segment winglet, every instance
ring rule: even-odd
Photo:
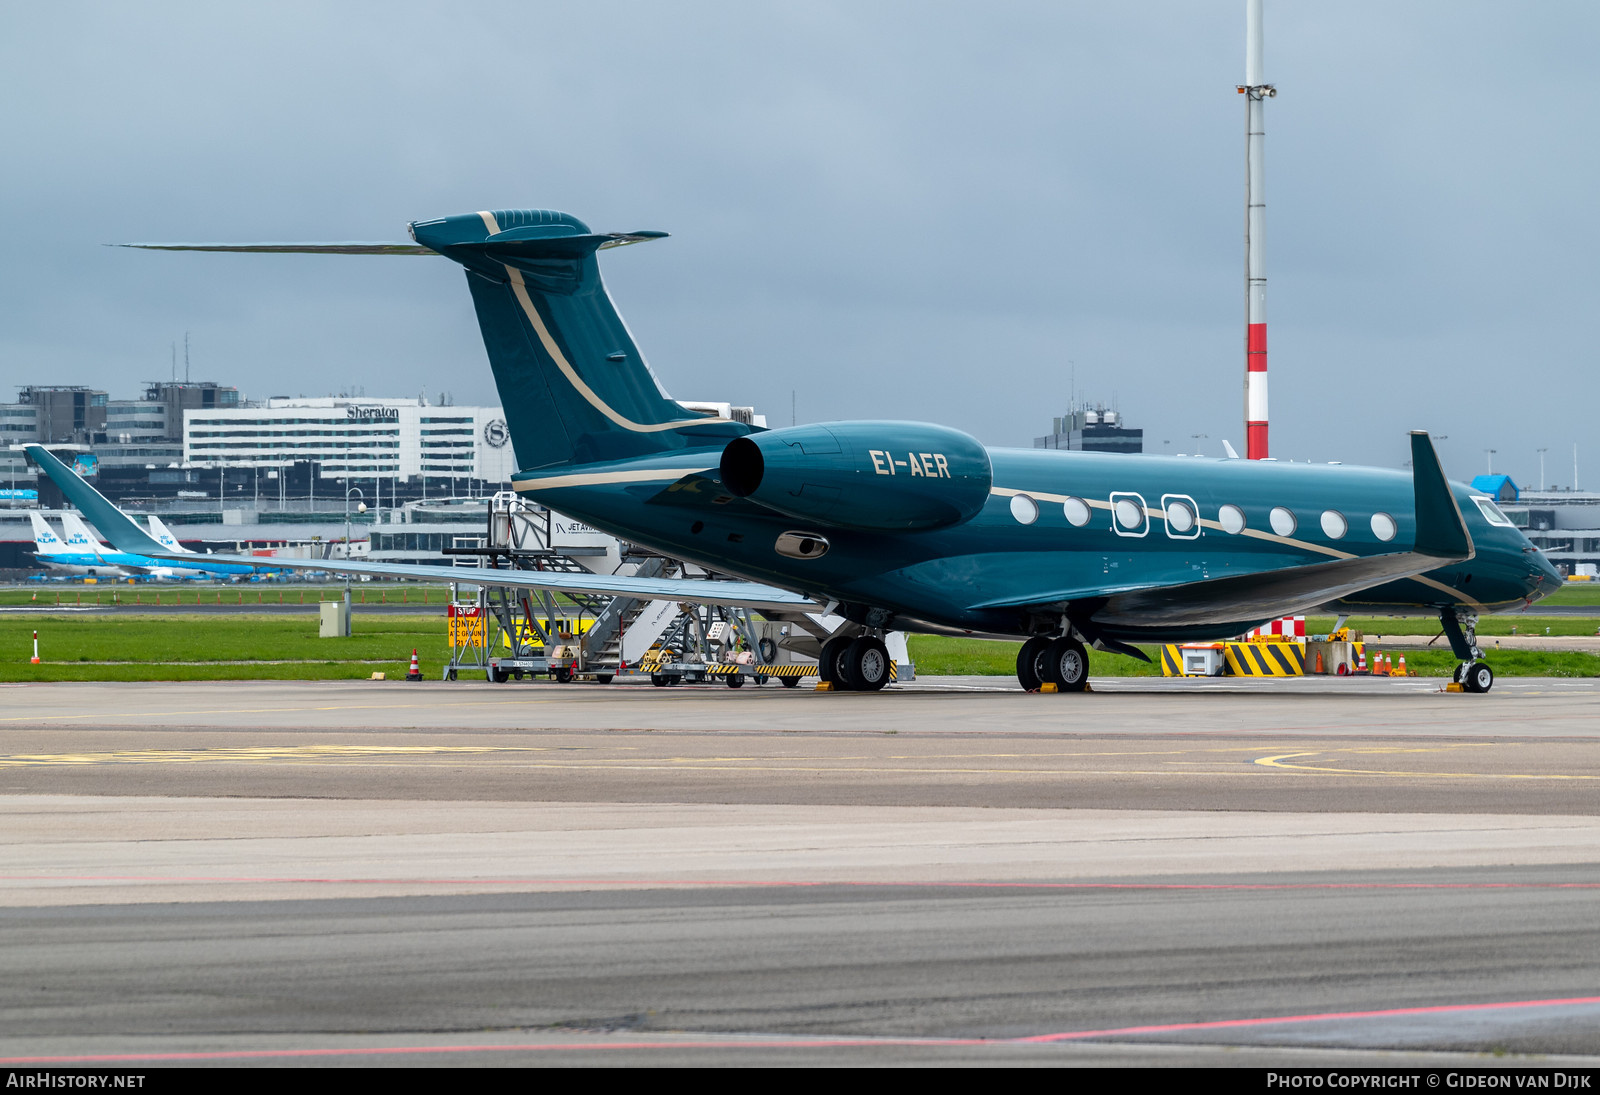
[[[1427,431],[1411,431],[1411,437],[1416,527],[1414,551],[1422,554],[1465,561],[1475,556],[1475,548]]]
[[[81,510],[108,539],[117,550],[130,553],[161,556],[169,550],[153,539],[74,471],[40,445],[29,444],[22,447],[27,454],[62,491],[64,496]]]

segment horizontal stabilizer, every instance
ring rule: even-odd
[[[133,243],[106,245],[149,250],[284,254],[410,255],[437,255],[436,250],[413,243],[345,242],[339,243]]]
[[[127,243],[106,245],[133,249],[233,253],[288,254],[396,255],[415,256],[439,255],[438,250],[415,243],[353,241],[349,242],[295,243]],[[622,233],[605,233],[586,237],[574,236],[557,237],[564,243],[578,242],[588,250],[608,249],[667,237],[667,233],[658,231],[638,231]],[[498,252],[507,255],[549,253],[550,248],[539,248],[537,243],[548,242],[512,238],[488,240],[477,245],[490,254]]]

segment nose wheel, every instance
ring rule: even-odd
[[[1458,667],[1455,678],[1467,692],[1486,693],[1493,687],[1494,674],[1490,666],[1483,662],[1471,662]]]
[[[1476,614],[1449,608],[1440,610],[1441,625],[1454,653],[1461,661],[1453,675],[1453,681],[1460,684],[1465,691],[1480,694],[1489,692],[1494,682],[1494,672],[1483,660],[1483,651],[1477,647],[1475,639]]]

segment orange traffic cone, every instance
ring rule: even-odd
[[[1400,657],[1398,669],[1398,675],[1403,676],[1408,676],[1405,659],[1403,653]]]
[[[411,658],[410,666],[406,678],[409,681],[421,681],[423,678],[420,670],[418,654],[416,649],[414,648]]]

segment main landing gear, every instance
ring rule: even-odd
[[[835,637],[823,645],[818,666],[820,679],[839,691],[879,691],[890,682],[891,660],[886,644],[880,639],[869,634],[853,637]]]
[[[1441,625],[1454,653],[1462,662],[1456,669],[1452,679],[1468,692],[1485,694],[1493,687],[1494,671],[1481,660],[1484,656],[1475,639],[1476,613],[1448,608],[1440,610]]]
[[[1026,691],[1037,691],[1046,683],[1052,684],[1058,692],[1082,692],[1088,685],[1088,656],[1084,645],[1070,636],[1061,637],[1035,636],[1023,644],[1017,659],[1017,678]]]

